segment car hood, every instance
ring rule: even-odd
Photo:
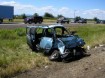
[[[71,35],[73,36],[63,37],[59,39],[64,43],[64,44],[66,48],[68,48],[79,47],[84,46],[85,43],[84,40],[77,36]]]

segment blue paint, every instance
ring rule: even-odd
[[[6,6],[0,5],[0,18],[7,19],[12,19],[14,15],[14,7],[12,6]]]

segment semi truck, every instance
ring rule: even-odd
[[[11,6],[0,5],[0,23],[3,23],[3,19],[13,19],[14,13],[14,8],[15,7]]]

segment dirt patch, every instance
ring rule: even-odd
[[[98,47],[98,48],[90,50],[89,52],[91,53],[91,56],[82,58],[82,59],[70,62],[70,63],[54,62],[52,62],[52,65],[46,66],[44,66],[40,68],[35,68],[27,72],[21,74],[15,77],[12,78],[105,78],[105,47]]]

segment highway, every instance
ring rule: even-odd
[[[8,29],[21,28],[25,28],[27,26],[41,26],[52,25],[56,25],[58,23],[48,23],[36,24],[30,24],[18,23],[6,23],[4,24],[0,24],[0,29]],[[72,23],[68,24],[62,24],[66,27],[79,26],[84,26],[84,24]]]

